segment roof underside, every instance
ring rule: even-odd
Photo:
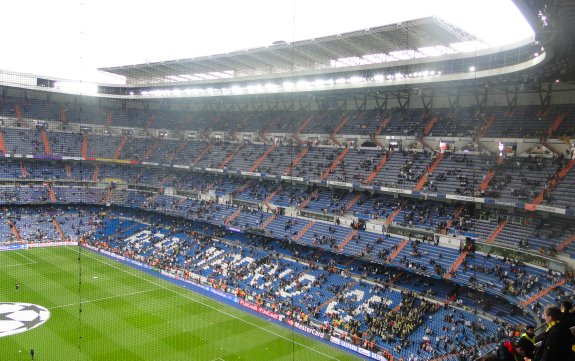
[[[272,46],[194,58],[133,65],[104,68],[98,70],[125,76],[128,84],[135,85],[213,80],[263,76],[277,74],[286,74],[334,68],[334,61],[344,59],[359,59],[381,63],[401,59],[401,51],[409,50],[415,55],[419,49],[439,46],[450,52],[460,52],[451,45],[464,42],[481,42],[475,36],[438,18],[430,17],[347,33],[289,43],[281,42]],[[345,61],[338,61],[338,67],[346,67]],[[356,61],[350,61],[349,67],[359,65]]]

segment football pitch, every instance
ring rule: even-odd
[[[196,360],[200,361],[275,360],[359,360],[357,356],[226,304],[217,301],[149,274],[119,263],[90,251],[76,247],[52,247],[27,250],[0,252],[0,303],[29,303],[43,307],[50,311],[50,317],[45,323],[27,331],[2,337],[0,332],[0,361],[31,360],[30,350],[34,348],[35,360],[44,361],[89,360],[113,361],[144,360]],[[0,313],[0,325],[9,325],[8,315]]]

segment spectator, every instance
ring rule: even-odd
[[[527,339],[522,337],[516,342],[506,342],[500,345],[496,352],[497,360],[504,361],[517,361],[522,360],[526,357],[531,358],[533,355],[534,345]]]
[[[566,300],[561,302],[562,321],[568,329],[575,326],[575,311],[573,310],[573,306],[571,302]]]
[[[545,308],[543,316],[548,326],[542,337],[542,342],[536,351],[533,361],[575,361],[575,353],[573,349],[575,342],[575,338],[568,328],[561,322],[562,314],[560,309],[555,306],[549,306]]]

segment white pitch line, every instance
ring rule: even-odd
[[[187,294],[183,294],[171,288],[169,288],[162,284],[152,281],[137,274],[119,267],[114,263],[109,263],[88,253],[83,253],[84,256],[88,255],[88,257],[111,267],[119,270],[132,276],[143,280],[158,287],[171,292],[209,308],[223,314],[250,325],[254,327],[278,337],[294,343],[300,346],[322,355],[330,359],[338,361],[338,359],[332,356],[322,352],[282,335],[263,327],[250,322],[235,315],[214,307],[190,296]]]
[[[119,295],[110,296],[96,299],[87,300],[80,302],[71,303],[69,304],[56,306],[49,308],[50,310],[55,309],[63,308],[73,306],[77,306],[81,304],[84,304],[97,302],[111,299],[127,297],[129,296],[151,292],[157,290],[155,289],[151,289],[147,290],[137,291],[133,292]]]
[[[34,260],[30,258],[19,252],[16,252],[16,254],[17,254],[31,262],[31,264],[35,264],[38,263]]]

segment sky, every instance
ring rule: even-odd
[[[438,16],[476,35],[491,45],[496,46],[530,37],[534,33],[511,0],[251,0],[164,0],[160,1],[140,0],[29,0],[25,1],[8,1],[2,4],[1,24],[4,31],[1,42],[0,69],[68,79],[112,83],[123,82],[119,78],[102,75],[96,68],[197,57],[271,45],[275,41],[291,42],[370,28],[428,16]]]

